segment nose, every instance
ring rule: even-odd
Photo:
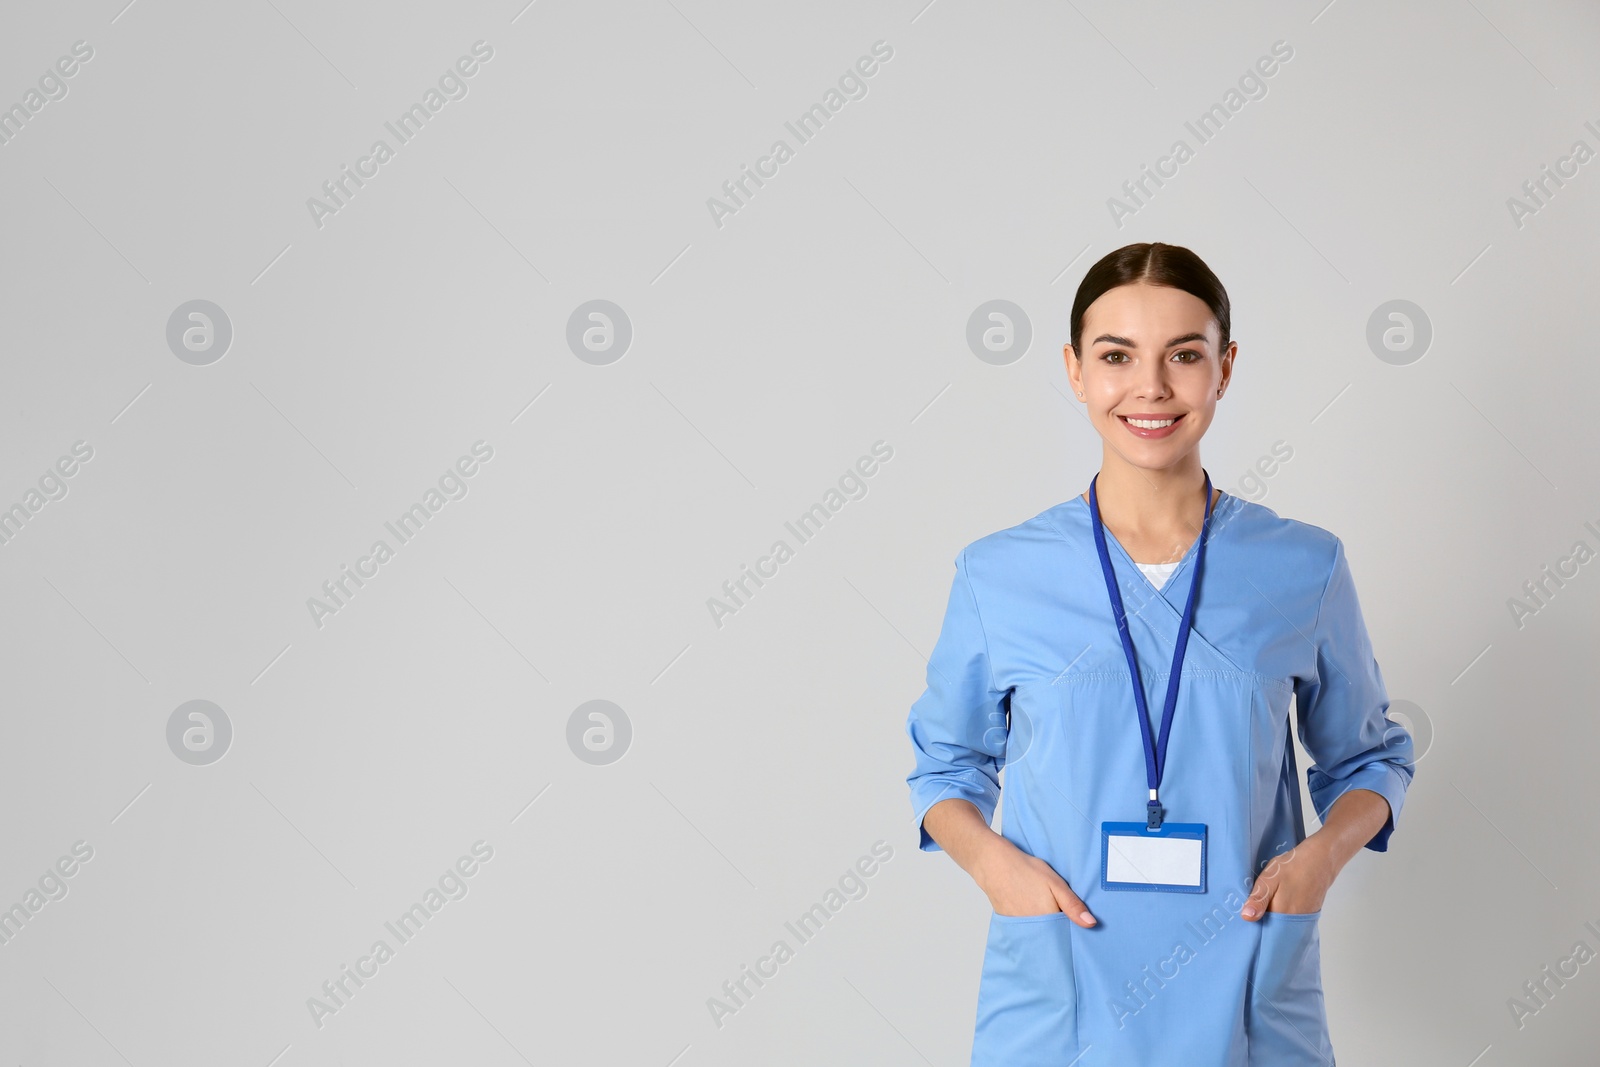
[[[1142,360],[1136,384],[1137,395],[1142,399],[1165,399],[1169,392],[1167,388],[1165,368],[1165,361],[1159,358],[1154,360]]]

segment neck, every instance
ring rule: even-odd
[[[1181,543],[1186,546],[1198,535],[1204,519],[1207,502],[1204,498],[1205,474],[1197,451],[1192,452],[1171,467],[1156,469],[1136,467],[1108,450],[1095,484],[1095,492],[1103,522],[1125,543],[1129,540]],[[1213,499],[1221,494],[1213,485]]]

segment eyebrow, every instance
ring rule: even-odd
[[[1103,334],[1093,340],[1092,345],[1107,343],[1128,347],[1139,347],[1136,343],[1127,338],[1115,335]],[[1193,332],[1188,334],[1178,336],[1169,340],[1164,347],[1170,347],[1195,341],[1207,342],[1209,338],[1203,333]]]

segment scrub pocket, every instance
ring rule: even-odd
[[[1320,970],[1320,918],[1322,911],[1301,914],[1266,911],[1260,921],[1259,950],[1252,971],[1247,1024],[1249,1063],[1282,1067],[1304,1065],[1335,1066],[1326,1020]]]
[[[977,1017],[971,1063],[973,1067],[1059,1067],[1077,1056],[1077,992],[1074,978],[1071,935],[1073,924],[1063,911],[1035,916],[1007,916],[992,912],[978,998]]]

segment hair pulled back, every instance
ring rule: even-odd
[[[1076,358],[1082,359],[1081,337],[1084,313],[1093,302],[1111,289],[1140,282],[1173,288],[1189,293],[1207,304],[1220,327],[1220,345],[1224,350],[1230,342],[1231,313],[1228,295],[1220,280],[1198,256],[1188,248],[1159,242],[1128,244],[1107,254],[1090,267],[1079,286],[1072,308],[1070,321],[1071,343]]]

